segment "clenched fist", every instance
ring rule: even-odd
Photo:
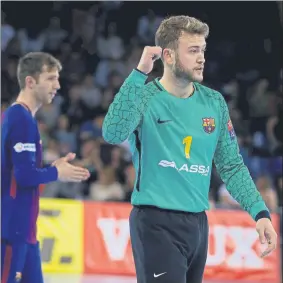
[[[146,74],[148,74],[152,71],[153,67],[155,61],[161,57],[162,53],[162,48],[157,46],[146,46],[143,52],[137,68],[140,71]]]

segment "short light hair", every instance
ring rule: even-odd
[[[209,28],[207,24],[193,17],[186,16],[180,15],[182,16],[172,16],[163,20],[160,25],[156,33],[155,38],[155,42],[156,46],[160,46],[162,49],[166,48],[170,48],[175,50],[178,46],[178,41],[184,31],[185,32],[190,34],[194,34],[203,35],[206,39],[209,34]]]
[[[43,67],[46,66],[47,70],[48,71],[52,71],[50,70],[56,69],[60,72],[62,70],[62,66],[59,60],[58,60],[50,54],[42,52],[31,52],[20,58],[17,69],[17,77],[19,85],[19,86],[21,90],[25,88],[25,80],[27,76],[31,76],[37,80],[39,76],[43,71]]]

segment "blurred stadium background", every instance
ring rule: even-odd
[[[101,128],[104,116],[115,94],[127,76],[137,64],[144,46],[154,44],[154,34],[161,20],[167,15],[186,14],[200,18],[208,23],[211,30],[208,43],[204,84],[221,91],[228,104],[243,157],[259,190],[273,214],[281,244],[280,214],[282,203],[282,139],[277,133],[282,131],[282,95],[283,55],[282,2],[126,2],[121,1],[89,2],[14,2],[4,1],[1,10],[1,108],[2,112],[16,97],[19,90],[17,83],[16,70],[18,58],[29,51],[48,51],[62,61],[61,88],[52,105],[45,106],[37,113],[44,150],[44,162],[47,164],[70,151],[76,152],[78,157],[76,163],[87,167],[91,173],[91,179],[85,184],[64,184],[57,182],[46,186],[42,195],[39,225],[39,237],[41,241],[43,269],[48,283],[63,282],[136,282],[130,248],[127,217],[131,207],[129,203],[135,175],[127,142],[118,146],[107,145],[102,139]],[[258,258],[259,249],[254,228],[254,224],[229,195],[217,172],[213,170],[210,194],[211,208],[209,216],[211,226],[210,247],[205,279],[220,282],[255,282],[276,283],[281,282],[281,245],[277,252],[265,260]],[[162,67],[158,61],[150,77],[161,76]],[[122,275],[127,277],[106,277],[109,275]],[[103,273],[103,277],[93,277]]]

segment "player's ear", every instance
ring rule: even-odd
[[[25,84],[27,88],[32,89],[36,83],[35,79],[31,76],[27,76],[25,79]]]
[[[172,49],[166,48],[163,51],[163,59],[167,64],[172,65],[174,62],[174,51]]]

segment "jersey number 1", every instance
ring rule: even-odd
[[[184,149],[186,158],[189,159],[190,157],[190,152],[192,141],[192,136],[188,136],[183,139],[183,143],[185,146],[185,148]]]

